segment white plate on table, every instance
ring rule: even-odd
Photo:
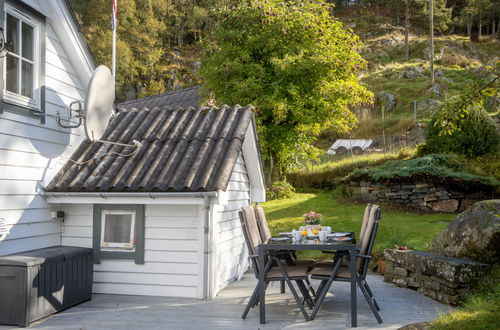
[[[347,237],[344,236],[340,237],[334,237],[330,238],[330,241],[337,242],[348,242],[352,240],[352,238],[351,237]]]
[[[289,237],[272,237],[270,240],[274,242],[285,242],[289,241]]]
[[[346,232],[335,232],[330,234],[329,233],[328,237],[343,237],[348,236],[352,233]]]

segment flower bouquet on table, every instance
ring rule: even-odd
[[[319,213],[313,212],[315,211],[311,211],[309,212],[304,214],[303,216],[306,227],[310,235],[317,235],[321,229],[321,225],[323,221],[322,219],[323,215]]]

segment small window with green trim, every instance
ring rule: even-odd
[[[136,264],[144,264],[144,234],[145,228],[144,217],[144,205],[101,204],[95,204],[93,215],[93,239],[94,259],[96,263],[100,263],[102,259],[128,259],[135,260]]]

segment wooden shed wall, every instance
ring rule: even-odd
[[[250,184],[244,159],[240,154],[230,180],[227,191],[228,197],[228,203],[225,205],[216,206],[215,210],[214,246],[215,244],[215,264],[213,268],[214,276],[214,290],[213,295],[216,294],[231,282],[239,278],[248,267],[248,251],[246,247],[238,213],[242,206],[250,205],[251,201],[250,196]]]
[[[2,111],[0,115],[0,218],[4,218],[11,232],[3,239],[0,238],[0,255],[61,244],[60,221],[51,219],[50,207],[41,196],[41,187],[48,183],[74,149],[83,140],[81,128],[72,130],[59,127],[53,118],[47,117],[46,122],[42,125],[38,119]],[[48,20],[46,30],[46,114],[56,115],[58,111],[65,114],[66,105],[75,100],[84,101],[85,89],[59,39]]]
[[[203,275],[202,269],[203,261],[203,211],[201,205],[145,205],[145,264],[139,266],[132,260],[102,260],[102,264],[96,264],[94,270],[94,283],[93,292],[98,293],[161,296],[172,296],[196,298],[202,298],[203,293],[202,289]],[[86,247],[92,247],[93,204],[66,204],[62,208],[66,213],[66,218],[63,226],[62,239],[62,245],[68,245]]]

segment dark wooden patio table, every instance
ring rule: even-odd
[[[351,301],[351,327],[357,327],[357,305],[356,286],[358,277],[356,271],[356,257],[357,251],[354,239],[352,243],[342,242],[320,242],[317,240],[310,240],[294,242],[291,238],[290,241],[280,242],[271,240],[264,244],[259,245],[258,253],[259,269],[265,269],[265,256],[267,251],[294,250],[309,250],[332,251],[347,251],[349,255],[349,267],[351,275],[350,287]],[[259,304],[260,324],[266,324],[265,305],[265,291],[266,287],[265,282],[265,275],[262,270],[259,274]]]

